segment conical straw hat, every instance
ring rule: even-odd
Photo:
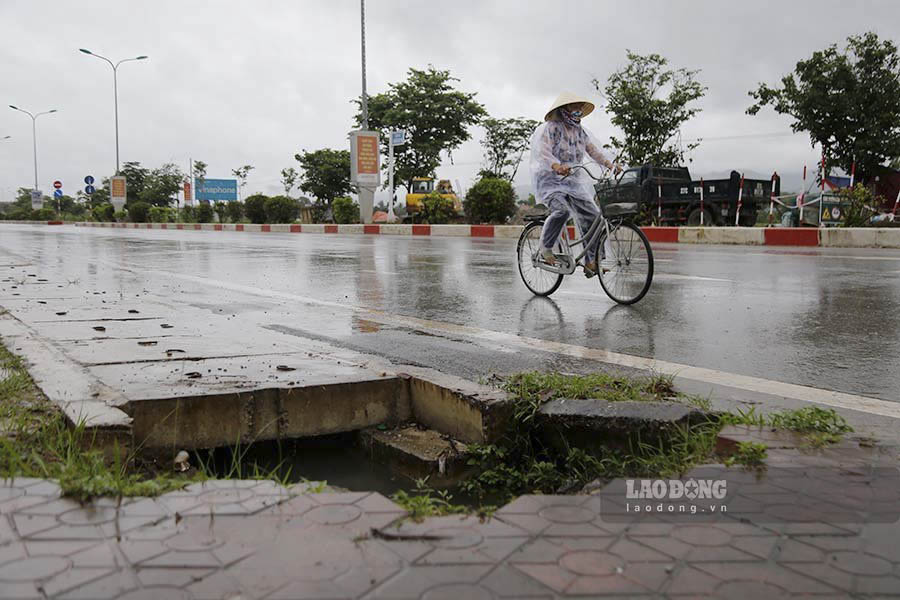
[[[545,116],[545,121],[549,120],[556,109],[567,104],[578,103],[584,104],[582,115],[584,117],[588,115],[594,110],[595,106],[592,102],[570,92],[562,92],[557,98]]]

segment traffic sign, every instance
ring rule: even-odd
[[[396,146],[402,145],[406,143],[406,130],[399,130],[391,132],[391,144]]]
[[[39,190],[32,190],[31,195],[32,209],[35,210],[41,209],[43,205],[43,193]]]
[[[91,195],[95,192],[95,187],[92,185],[88,184],[85,188],[84,190],[86,194]]]
[[[54,181],[53,186],[57,190],[62,188],[62,182],[58,180],[56,181]]]
[[[88,175],[84,177],[84,183],[90,186],[91,185],[93,184],[95,180],[93,176],[89,175]]]
[[[63,196],[63,192],[62,189],[56,189],[54,192],[54,197],[59,198]]]

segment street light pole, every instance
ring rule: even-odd
[[[8,105],[12,109],[26,114],[32,119],[33,125],[33,147],[34,169],[34,190],[38,190],[38,171],[37,162],[36,139],[36,119],[40,116],[57,112],[57,109],[53,109],[46,111],[34,114],[26,110],[17,107],[13,105]]]
[[[118,175],[120,168],[119,143],[118,113],[117,90],[117,69],[122,63],[132,61],[145,60],[149,56],[142,55],[137,57],[124,59],[114,63],[109,59],[84,48],[80,48],[80,52],[105,60],[112,68],[114,76],[114,100],[115,122],[116,158],[116,175]]]
[[[365,0],[360,0],[361,12],[361,60],[362,82],[362,130],[368,131],[368,111],[366,85],[366,53],[365,30]]]

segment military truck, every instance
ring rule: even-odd
[[[687,167],[665,168],[644,165],[627,170],[618,181],[604,180],[595,185],[597,200],[601,207],[611,203],[636,202],[649,220],[660,225],[680,225],[697,226],[701,224],[710,225],[734,226],[738,207],[738,198],[741,185],[741,174],[732,170],[729,179],[693,180]],[[758,209],[768,203],[774,185],[774,195],[780,194],[780,178],[775,174],[771,180],[744,179],[739,220],[740,226],[753,226],[756,222]],[[703,193],[701,208],[701,184]]]

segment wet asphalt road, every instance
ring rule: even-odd
[[[550,299],[534,298],[521,283],[515,264],[515,240],[128,230],[4,225],[0,227],[0,252],[24,257],[30,263],[60,270],[70,279],[131,295],[145,290],[191,306],[230,315],[236,339],[253,326],[324,340],[333,344],[433,368],[472,379],[529,368],[589,371],[597,364],[537,348],[527,351],[489,340],[491,332],[599,349],[900,402],[900,250],[788,249],[654,244],[657,274],[648,296],[634,307],[619,307],[605,296],[596,280],[585,280],[580,273],[568,278]],[[452,332],[454,324],[487,331],[479,344]],[[389,324],[360,317],[359,307],[398,316]],[[443,334],[423,326],[423,321],[444,325]]]

